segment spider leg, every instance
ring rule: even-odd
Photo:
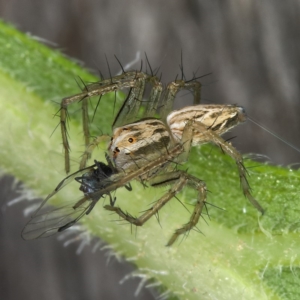
[[[115,168],[113,163],[108,153],[105,153],[105,157],[108,165],[111,169],[114,169]]]
[[[128,173],[127,174],[121,169],[116,173],[110,177],[110,184],[99,190],[94,192],[94,197],[100,196],[104,194],[108,194],[108,193],[128,184],[131,180],[138,179],[143,179],[144,177],[149,178],[148,174],[152,174],[156,170],[162,169],[167,163],[175,161],[178,156],[183,150],[182,144],[179,143],[173,146],[170,150],[169,148],[167,153],[162,153],[161,156],[139,168]]]
[[[243,192],[245,196],[255,208],[263,214],[264,214],[264,210],[257,200],[252,196],[250,186],[247,180],[247,171],[243,163],[243,157],[231,144],[227,142],[221,137],[212,130],[205,127],[202,123],[198,122],[194,122],[193,127],[199,132],[203,135],[203,140],[212,142],[218,146],[228,155],[235,160],[238,169],[240,181]]]
[[[85,98],[83,99],[82,100],[82,121],[85,145],[85,146],[89,145],[90,141],[89,121],[88,112],[88,102],[89,98]]]
[[[195,177],[190,175],[184,171],[179,171],[175,172],[171,172],[159,175],[155,177],[150,180],[150,184],[153,186],[172,185],[168,192],[163,195],[153,206],[140,216],[136,218],[129,214],[124,212],[121,208],[109,205],[105,205],[104,208],[108,210],[116,213],[122,218],[132,224],[137,226],[141,226],[153,216],[157,214],[160,209],[187,185],[190,186],[198,191],[198,195],[197,202],[191,216],[189,221],[182,227],[176,230],[167,244],[167,246],[171,246],[181,234],[183,234],[191,230],[198,222],[205,204],[206,196],[206,186],[204,182],[200,180]]]
[[[185,185],[187,185],[194,189],[198,191],[197,203],[196,203],[193,211],[190,217],[190,220],[180,228],[175,231],[171,238],[168,242],[166,246],[171,246],[177,239],[180,235],[189,232],[192,228],[196,226],[202,213],[203,208],[205,204],[207,196],[207,190],[205,182],[191,175],[184,171],[175,171],[177,172],[172,172],[164,174],[159,175],[149,180],[152,187],[156,187],[161,186],[175,182],[172,188],[167,193],[171,193],[174,188],[176,189],[176,193],[171,197],[176,197],[176,194],[180,192]],[[184,183],[178,187],[176,187],[176,184],[182,182]]]
[[[82,92],[62,99],[60,111],[60,119],[61,131],[65,156],[65,169],[68,174],[70,170],[70,146],[68,141],[67,126],[67,122],[68,114],[67,107],[76,102],[82,101],[82,110],[83,128],[85,143],[87,147],[89,144],[89,136],[90,138],[89,129],[88,106],[88,98],[95,96],[101,96],[107,93],[112,92],[126,88],[131,88],[129,95],[120,110],[114,122],[113,127],[117,127],[137,120],[138,113],[141,106],[146,82],[149,82],[158,87],[158,88],[152,92],[159,98],[160,94],[161,84],[155,76],[151,76],[141,72],[131,71],[96,83],[92,83],[85,86]],[[156,99],[153,95],[151,100]],[[148,111],[146,108],[144,112]]]
[[[154,117],[157,112],[158,108],[159,101],[163,90],[162,85],[160,81],[158,81],[157,77],[153,76],[154,77],[150,78],[150,83],[151,83],[153,87],[150,93],[149,100],[147,103],[144,115],[143,114],[143,118],[145,118]]]
[[[193,92],[194,99],[192,104],[196,105],[200,104],[201,86],[201,83],[195,80],[189,81],[180,80],[176,80],[170,83],[169,83],[166,89],[164,96],[165,102],[160,113],[161,116],[164,120],[166,118],[168,114],[172,111],[175,98],[177,93],[181,90],[192,90]]]
[[[143,118],[154,116],[157,110],[157,106],[159,101],[162,90],[162,85],[156,76],[152,76],[141,72],[136,72],[136,80],[135,84],[130,91],[128,95],[117,115],[113,123],[112,127],[114,128],[122,126],[125,124],[128,124]],[[145,88],[146,83],[150,83],[153,87],[150,94],[149,100],[145,101],[143,99]],[[140,109],[143,105],[145,108],[141,112]],[[147,102],[144,106],[144,102]]]
[[[107,135],[103,135],[95,137],[93,141],[86,147],[86,149],[83,154],[80,162],[80,166],[79,168],[80,170],[86,167],[87,160],[91,157],[92,153],[94,150],[99,144],[100,143],[109,139],[109,136]],[[111,163],[111,162],[112,161],[108,162]]]
[[[123,125],[129,123],[133,122],[137,115],[139,111],[139,109],[142,103],[142,98],[144,93],[145,87],[145,78],[140,78],[136,78],[135,86],[131,88],[127,97],[117,115],[112,125],[113,128],[115,128]]]

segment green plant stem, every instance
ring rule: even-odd
[[[83,224],[90,233],[103,239],[118,253],[137,266],[137,274],[143,274],[160,282],[173,296],[182,299],[296,299],[300,297],[299,284],[299,259],[300,239],[299,235],[300,199],[298,190],[299,172],[249,161],[245,162],[250,173],[250,183],[254,195],[266,210],[265,216],[261,216],[245,199],[239,186],[238,176],[233,161],[216,148],[207,145],[197,149],[193,149],[190,160],[183,168],[206,182],[209,191],[208,200],[213,206],[208,205],[209,217],[205,216],[199,223],[198,227],[203,234],[192,230],[188,237],[180,240],[172,247],[164,247],[173,232],[188,220],[189,214],[179,201],[174,199],[159,212],[160,225],[154,217],[141,228],[136,229],[123,222],[115,222],[118,218],[103,209],[100,201],[91,214],[82,219]],[[58,52],[49,49],[0,21],[0,112],[1,120],[0,143],[0,164],[3,171],[13,175],[22,181],[38,195],[44,197],[51,192],[64,177],[60,129],[54,130],[59,122],[58,117],[53,117],[59,109],[60,98],[79,92],[74,78],[80,77],[85,81],[93,81],[97,79]],[[145,188],[134,182],[132,193],[120,188],[116,194],[119,206],[135,215],[149,207],[150,203],[159,198],[167,190]],[[114,103],[114,94],[102,100],[99,114],[97,115],[95,131],[109,133]],[[69,124],[72,155],[77,161],[82,153],[83,140],[80,117],[72,117]],[[192,191],[186,190],[178,196],[188,210],[196,196]],[[99,149],[97,160],[104,160],[105,145]],[[78,187],[71,192],[80,197]],[[65,197],[61,197],[61,202],[65,201]],[[74,110],[74,115],[81,115]]]

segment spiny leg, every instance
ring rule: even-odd
[[[156,76],[152,76],[142,73],[137,73],[137,77],[135,86],[131,89],[127,97],[117,115],[113,123],[113,128],[119,127],[133,122],[143,118],[150,117],[155,115],[162,90],[162,85]],[[143,97],[146,83],[150,83],[152,87],[149,100],[143,101]],[[140,107],[143,106],[143,102],[147,102],[146,103],[145,107],[140,113]],[[140,76],[142,74],[145,76]],[[141,113],[141,115],[138,114]]]
[[[143,78],[137,78],[135,84],[135,86],[131,88],[123,104],[115,118],[115,119],[112,125],[113,128],[119,127],[125,124],[132,123],[137,116],[140,107],[142,103],[142,98],[144,93],[145,87],[145,79]]]
[[[147,54],[145,53],[146,60],[150,70],[151,75],[152,73],[152,79],[151,77],[150,82],[153,87],[150,92],[149,101],[147,101],[145,112],[143,116],[143,118],[151,118],[155,117],[158,112],[158,107],[163,89],[162,82],[161,84],[160,79],[158,80],[153,71],[149,60]],[[155,72],[155,74],[157,74],[159,67]]]
[[[100,135],[102,136],[97,136],[86,148],[85,152],[83,154],[80,162],[80,166],[79,168],[80,170],[86,167],[87,160],[91,157],[92,153],[94,150],[101,142],[106,141],[110,138],[108,135]]]
[[[88,113],[88,98],[97,95],[101,96],[109,92],[115,91],[124,88],[134,86],[135,82],[136,81],[132,79],[136,76],[136,72],[130,72],[114,77],[114,80],[110,79],[104,80],[100,82],[90,84],[85,86],[82,92],[62,99],[60,111],[60,117],[61,131],[65,156],[65,169],[68,174],[70,170],[70,155],[69,157],[70,148],[68,140],[67,129],[67,122],[68,114],[67,107],[72,104],[78,101],[82,101],[83,132],[84,132],[86,147],[89,143]]]
[[[181,90],[193,90],[193,94],[194,98],[193,103],[195,105],[200,104],[201,88],[201,83],[195,80],[190,81],[176,80],[170,83],[169,83],[166,89],[164,96],[164,101],[160,114],[163,119],[165,119],[168,114],[172,111],[175,98],[177,93]]]
[[[161,82],[158,81],[156,77],[154,77],[150,79],[153,87],[150,93],[149,100],[147,103],[144,115],[143,114],[143,118],[145,118],[154,117],[157,112],[158,108],[159,100],[160,100],[163,88]]]
[[[187,185],[194,189],[198,191],[197,203],[195,205],[194,209],[192,213],[189,221],[182,227],[176,230],[167,244],[167,246],[171,246],[177,239],[180,235],[189,232],[192,228],[196,226],[202,213],[206,200],[207,191],[205,182],[191,175],[184,171],[175,171],[177,172],[168,173],[159,175],[149,180],[151,186],[155,187],[162,186],[168,184],[172,184],[175,180],[175,183],[182,178],[185,180],[184,185]],[[181,190],[177,190],[175,195]],[[181,189],[184,187],[182,185]]]
[[[120,217],[124,219],[130,223],[137,226],[141,226],[154,215],[157,214],[160,209],[178,193],[182,190],[185,185],[189,185],[190,186],[198,191],[198,195],[197,202],[191,216],[189,221],[182,227],[176,230],[167,244],[167,246],[171,246],[181,234],[183,234],[191,230],[198,222],[205,204],[206,198],[206,186],[204,182],[189,174],[183,171],[177,171],[175,172],[171,172],[159,175],[153,178],[149,181],[151,185],[155,187],[164,185],[169,184],[173,184],[169,191],[165,194],[149,209],[138,218],[134,217],[129,214],[124,212],[121,208],[113,206],[107,205],[103,207],[110,211],[117,213]]]
[[[242,156],[231,144],[227,142],[213,131],[211,129],[207,129],[204,125],[199,122],[194,122],[193,126],[199,132],[203,135],[203,140],[209,141],[214,143],[217,145],[227,154],[233,159],[235,160],[238,169],[239,175],[240,180],[243,192],[245,196],[250,202],[253,206],[263,214],[264,214],[264,210],[258,202],[252,195],[250,190],[250,186],[247,180],[247,171],[244,165]]]
[[[85,86],[82,92],[62,99],[60,111],[60,120],[62,137],[65,156],[65,169],[67,173],[70,171],[70,157],[69,155],[70,149],[67,132],[67,120],[68,114],[67,107],[72,104],[78,101],[82,101],[83,130],[85,138],[85,145],[88,146],[89,142],[88,102],[88,98],[95,96],[102,96],[107,93],[112,92],[126,88],[133,88],[133,92],[127,104],[123,105],[114,123],[119,125],[123,122],[127,122],[132,115],[132,112],[138,111],[142,102],[142,98],[146,81],[155,82],[155,84],[159,86],[159,81],[151,76],[141,72],[128,72],[97,83],[92,83]],[[123,114],[122,109],[125,109]]]
[[[70,169],[70,158],[69,151],[70,153],[70,148],[68,140],[67,125],[67,121],[68,113],[66,108],[62,106],[61,108],[60,119],[61,131],[65,157],[65,169],[66,173],[69,173]]]
[[[90,141],[89,125],[88,108],[88,98],[84,98],[82,101],[82,115],[83,129],[85,142],[85,146],[89,145]]]
[[[130,223],[135,225],[137,226],[141,226],[154,215],[171,199],[183,188],[186,183],[186,182],[185,178],[181,178],[176,174],[177,176],[176,181],[171,189],[164,195],[149,209],[139,217],[138,218],[134,217],[129,214],[124,212],[121,208],[117,207],[113,207],[109,205],[105,205],[104,208],[108,210],[116,212],[118,215]],[[171,180],[167,180],[170,185],[175,179]],[[154,183],[154,185],[159,185],[159,183]],[[175,175],[174,173],[171,174]]]

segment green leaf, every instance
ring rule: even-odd
[[[142,274],[149,278],[154,278],[164,286],[163,290],[180,299],[299,299],[299,253],[300,245],[299,232],[300,228],[299,217],[300,205],[298,187],[300,172],[259,163],[246,159],[246,165],[250,176],[249,180],[253,194],[267,211],[263,216],[252,207],[243,196],[234,162],[217,148],[207,145],[193,149],[189,161],[182,167],[192,174],[205,181],[209,190],[208,201],[211,205],[207,205],[209,216],[204,216],[197,226],[203,234],[195,230],[171,247],[164,247],[172,233],[189,219],[189,211],[196,196],[194,191],[186,189],[178,196],[186,208],[176,199],[169,202],[159,213],[159,224],[155,218],[150,219],[143,227],[136,229],[123,222],[119,222],[117,216],[103,209],[100,201],[90,215],[84,217],[82,221],[88,231],[109,243],[114,250],[136,265],[138,274]],[[62,98],[80,91],[75,81],[80,77],[84,82],[94,82],[98,79],[58,52],[50,49],[0,21],[0,115],[1,119],[0,142],[0,164],[3,170],[21,180],[38,195],[44,197],[51,192],[64,177],[60,129],[55,130],[60,118],[54,116],[59,109],[59,104]],[[132,192],[120,188],[116,194],[118,206],[134,215],[148,208],[151,203],[159,198],[167,189],[144,188],[140,183],[134,183]],[[93,135],[109,133],[113,115],[115,94],[102,99],[93,124]],[[80,117],[80,103],[72,105],[70,124],[71,154],[77,162],[83,150],[83,140]],[[98,160],[104,160],[105,145],[101,145],[95,154]],[[80,197],[80,192],[77,187],[67,197]],[[95,107],[97,99],[91,101]],[[77,163],[73,163],[76,171]]]

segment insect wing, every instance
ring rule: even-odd
[[[72,226],[94,206],[95,202],[88,196],[79,191],[80,184],[75,180],[76,177],[85,173],[93,167],[93,166],[76,172],[70,175],[60,182],[53,192],[46,197],[24,228],[22,232],[22,239],[29,240],[47,237],[64,230]],[[65,204],[58,206],[54,206],[62,196],[71,199],[77,198],[81,193],[82,197],[76,200],[70,200],[65,202]],[[74,195],[74,191],[76,192],[77,188],[77,197]]]

